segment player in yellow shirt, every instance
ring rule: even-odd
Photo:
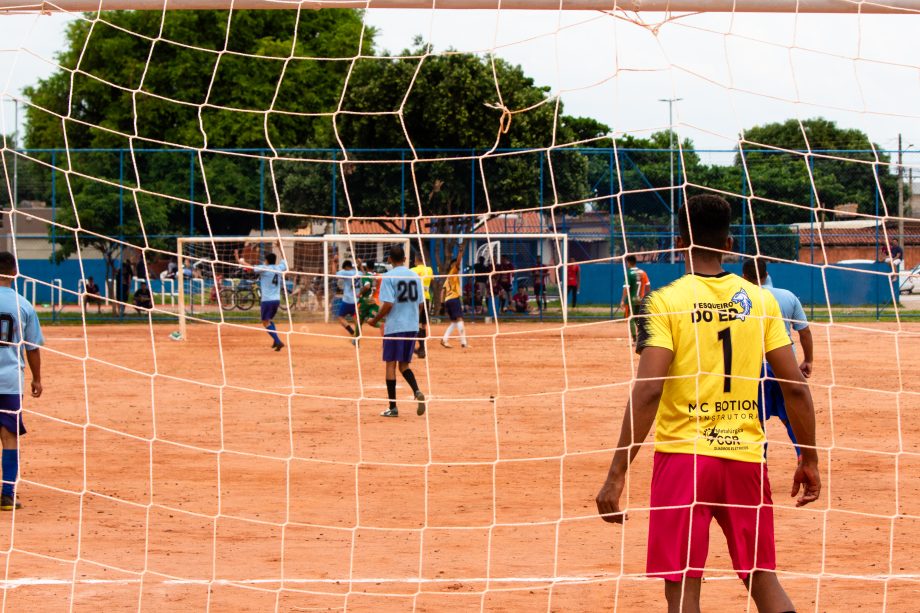
[[[462,313],[461,288],[461,280],[460,275],[461,259],[459,255],[451,263],[442,290],[442,301],[451,323],[446,330],[441,341],[441,345],[446,348],[452,348],[448,341],[455,328],[461,337],[461,347],[467,348],[468,346]]]
[[[688,274],[647,296],[640,311],[637,350],[640,354],[636,378],[609,473],[596,501],[599,512],[607,522],[621,523],[625,515],[619,504],[629,464],[638,452],[656,418],[655,452],[650,501],[647,574],[664,579],[669,611],[699,611],[701,580],[708,552],[710,522],[715,517],[725,535],[734,569],[747,587],[759,611],[783,612],[795,609],[776,577],[772,500],[764,456],[765,437],[758,416],[758,387],[764,356],[781,382],[789,417],[802,448],[802,458],[793,477],[792,496],[803,490],[796,506],[816,501],[821,489],[815,445],[815,419],[812,398],[793,354],[776,299],[768,292],[721,268],[722,253],[732,250],[730,204],[716,195],[693,196],[678,214],[680,226],[679,248],[689,247],[687,262]]]
[[[431,298],[430,293],[430,286],[434,273],[433,269],[429,266],[413,257],[411,271],[416,273],[421,279],[423,287],[424,300],[419,304],[419,321],[418,344],[415,354],[421,359],[426,358],[426,349],[425,344],[427,336],[428,322],[428,307]]]

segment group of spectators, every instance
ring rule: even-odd
[[[547,306],[547,296],[546,291],[550,269],[546,267],[535,268],[532,272],[529,281],[533,291],[532,296],[528,291],[528,280],[519,278],[515,288],[514,273],[514,265],[508,257],[502,257],[500,261],[492,266],[486,263],[486,257],[479,257],[477,262],[473,265],[473,283],[471,296],[467,304],[475,314],[487,313],[486,302],[490,295],[494,297],[498,314],[510,312],[524,314],[529,313],[531,309],[530,302],[532,297],[538,309],[546,310]],[[574,262],[567,266],[566,275],[568,298],[570,307],[576,307],[580,280],[580,268],[578,263]]]

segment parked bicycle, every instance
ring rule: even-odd
[[[261,299],[260,291],[257,284],[248,279],[224,279],[225,286],[218,292],[218,297],[220,308],[225,311],[230,311],[234,309],[238,309],[242,311],[247,311],[253,308]]]

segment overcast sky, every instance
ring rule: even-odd
[[[433,43],[435,51],[450,49],[495,53],[524,67],[525,72],[563,98],[566,113],[594,117],[612,126],[615,131],[641,135],[668,127],[667,105],[659,98],[683,98],[674,108],[676,129],[682,137],[692,138],[698,149],[731,149],[744,127],[790,118],[829,117],[845,127],[860,128],[884,148],[895,148],[900,131],[906,145],[920,142],[920,16],[714,14],[683,17],[662,23],[663,14],[643,14],[639,24],[598,12],[518,11],[369,10],[366,22],[378,29],[378,47],[398,54],[418,33]],[[68,16],[0,15],[0,92],[4,94],[2,130],[11,131],[13,105],[7,98],[54,69],[53,55],[60,47]],[[909,156],[905,161],[917,166],[920,156]]]

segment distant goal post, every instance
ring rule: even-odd
[[[0,12],[95,12],[101,10],[221,10],[234,9],[283,10],[336,8],[367,9],[435,9],[516,10],[549,10],[622,12],[665,12],[670,13],[693,12],[718,12],[729,13],[752,12],[789,13],[899,13],[903,14],[920,13],[920,0],[637,0],[205,0],[99,0],[56,0],[52,2],[37,2],[33,0],[0,0]]]
[[[464,265],[470,268],[482,256],[496,275],[503,254],[513,263],[513,269],[505,273],[531,276],[541,270],[548,274],[552,271],[558,281],[563,318],[566,318],[566,266],[568,262],[568,235],[563,233],[477,233],[354,234],[212,237],[181,237],[177,239],[177,284],[179,337],[186,340],[188,333],[188,319],[196,318],[195,305],[203,310],[208,303],[217,314],[226,311],[226,301],[239,294],[238,285],[247,275],[246,267],[239,263],[238,256],[249,266],[261,264],[266,253],[272,252],[287,263],[288,269],[282,276],[282,303],[288,305],[292,295],[311,294],[316,305],[310,310],[327,322],[331,319],[336,286],[336,274],[346,259],[383,264],[392,245],[401,245],[409,259],[414,255],[433,267],[439,277],[447,271],[439,270],[447,249],[462,256]],[[254,280],[247,280],[247,286],[254,286]],[[257,296],[255,286],[250,296]]]
[[[399,244],[408,251],[410,244],[408,239],[399,234],[366,236],[359,235],[305,235],[210,237],[181,237],[177,239],[177,280],[179,336],[186,340],[188,319],[195,316],[194,312],[197,296],[202,296],[197,302],[203,309],[207,296],[218,314],[228,311],[226,302],[242,296],[241,282],[245,283],[248,302],[259,302],[257,283],[246,270],[250,267],[260,265],[268,252],[275,253],[278,259],[286,262],[288,270],[281,275],[281,296],[283,305],[287,307],[299,302],[305,294],[313,297],[310,310],[325,321],[330,319],[332,301],[329,297],[335,294],[334,275],[335,256],[340,253],[338,264],[349,258],[370,256],[376,260],[384,257],[389,246]],[[240,264],[238,257],[246,260],[246,266]],[[254,306],[248,303],[246,310]]]

